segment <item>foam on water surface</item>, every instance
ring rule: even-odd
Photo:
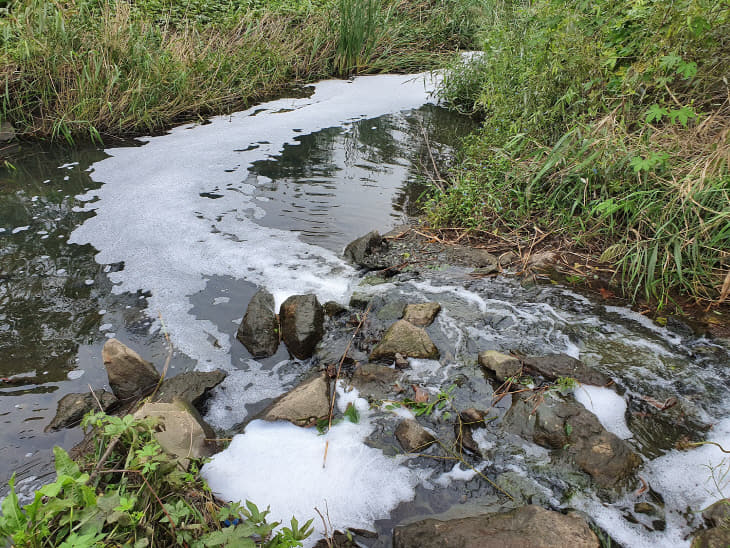
[[[345,420],[332,427],[324,436],[312,428],[304,429],[285,422],[268,423],[258,420],[250,422],[243,434],[235,436],[227,449],[213,457],[201,471],[213,491],[225,501],[250,501],[271,506],[271,519],[287,523],[293,515],[301,522],[317,516],[315,508],[327,516],[336,530],[351,527],[372,529],[376,520],[386,518],[397,505],[414,497],[415,487],[421,479],[418,473],[402,464],[402,459],[387,457],[379,450],[365,445],[364,440],[373,430],[368,403],[354,391],[346,393],[338,386],[338,407],[343,409],[351,402],[361,414],[357,424]],[[314,520],[315,534],[307,540],[313,544],[324,532],[321,520]]]
[[[416,108],[428,102],[439,76],[425,75],[386,75],[357,78],[351,81],[335,80],[318,83],[311,98],[276,100],[230,116],[214,118],[208,125],[179,127],[164,136],[150,138],[144,146],[106,150],[110,157],[93,165],[92,178],[105,184],[79,198],[84,210],[96,213],[72,232],[69,242],[93,245],[99,252],[95,259],[101,264],[124,263],[124,269],[109,274],[117,292],[149,291],[148,308],[151,317],[161,315],[177,349],[198,361],[200,369],[231,368],[229,356],[230,339],[210,321],[190,314],[190,298],[205,289],[207,280],[214,276],[229,276],[267,287],[279,303],[291,294],[315,292],[322,301],[346,299],[353,271],[333,253],[301,241],[296,233],[261,226],[254,221],[264,212],[254,204],[254,186],[244,181],[253,163],[279,154],[285,145],[297,145],[296,137],[359,120]],[[212,187],[218,190],[216,200],[205,197]]]
[[[577,387],[574,392],[575,399],[590,411],[596,415],[602,425],[610,432],[622,439],[630,439],[633,435],[626,423],[625,417],[627,409],[627,404],[624,398],[610,388],[587,385],[584,384]]]

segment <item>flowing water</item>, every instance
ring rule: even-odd
[[[473,127],[471,122],[434,105],[430,95],[438,77],[388,75],[318,83],[308,97],[275,100],[246,111],[106,150],[27,149],[0,178],[0,350],[0,402],[0,481],[17,471],[25,493],[48,476],[52,445],[70,446],[81,438],[77,429],[43,433],[61,395],[106,385],[100,354],[105,338],[115,336],[158,365],[164,361],[162,325],[174,343],[173,371],[222,368],[230,374],[212,400],[206,419],[221,430],[233,428],[297,382],[309,365],[290,360],[284,348],[267,360],[253,360],[233,336],[249,299],[258,287],[267,287],[279,303],[289,295],[309,292],[347,304],[352,291],[369,292],[381,305],[377,321],[386,326],[388,303],[436,300],[444,307],[430,333],[441,351],[441,361],[415,361],[403,378],[423,385],[434,394],[451,389],[453,408],[488,407],[492,389],[475,363],[478,351],[490,349],[538,354],[566,352],[614,377],[629,413],[618,417],[594,398],[596,412],[607,427],[623,433],[646,461],[639,473],[652,487],[646,495],[593,493],[580,473],[552,460],[547,451],[502,432],[497,424],[509,401],[499,403],[495,422],[474,436],[483,453],[474,468],[505,481],[529,481],[536,503],[581,509],[625,546],[688,545],[686,534],[700,522],[691,512],[721,496],[711,479],[729,466],[711,446],[683,454],[672,448],[683,436],[728,442],[728,348],[680,326],[660,327],[625,308],[609,307],[559,286],[523,285],[513,277],[472,280],[463,269],[426,270],[375,286],[357,287],[360,275],[340,259],[345,243],[372,229],[386,230],[416,212],[416,201],[426,187],[418,174],[438,163]],[[214,489],[221,479],[260,504],[271,504],[276,517],[312,518],[312,507],[326,502],[335,525],[374,528],[384,534],[370,545],[388,545],[388,531],[402,519],[438,514],[473,513],[502,505],[498,493],[473,470],[427,458],[409,459],[394,455],[392,431],[398,415],[373,412],[353,393],[340,393],[361,408],[362,423],[337,425],[330,434],[333,451],[327,475],[320,476],[322,437],[288,427],[251,424],[237,441],[239,457],[209,474]],[[675,396],[683,413],[663,421],[646,419],[645,397],[661,401]],[[442,414],[425,419],[434,431],[445,436],[451,424]],[[655,517],[633,512],[635,501],[654,503]],[[331,334],[325,345],[342,348],[343,331]]]

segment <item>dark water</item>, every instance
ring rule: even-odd
[[[48,473],[51,447],[57,444],[69,448],[81,438],[79,428],[50,433],[42,431],[54,415],[57,402],[64,394],[107,386],[100,350],[108,336],[115,336],[159,364],[166,352],[158,331],[151,332],[145,291],[113,293],[109,275],[124,270],[124,263],[100,264],[94,259],[97,252],[91,245],[68,244],[69,233],[95,214],[81,211],[80,196],[104,184],[93,179],[94,164],[109,157],[102,149],[92,147],[76,150],[60,147],[22,145],[11,160],[12,168],[0,168],[0,233],[0,377],[0,421],[0,482],[4,485],[15,471],[22,487],[36,485],[35,478]],[[337,251],[354,237],[376,225],[385,227],[416,211],[416,199],[427,188],[421,176],[430,167],[431,155],[440,162],[473,123],[429,104],[417,110],[358,121],[347,127],[329,128],[296,138],[300,146],[286,146],[281,153],[256,163],[246,179],[262,176],[271,180],[257,187],[258,203],[265,212],[261,225],[302,232],[302,239]],[[190,314],[211,320],[223,333],[232,334],[243,305],[258,286],[232,277],[210,276],[205,290],[190,299]],[[177,352],[171,366],[179,371],[193,367],[194,361]],[[243,362],[250,357],[239,344],[232,347],[232,363]],[[215,184],[203,198],[216,200]]]

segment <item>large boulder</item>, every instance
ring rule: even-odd
[[[312,294],[291,296],[280,306],[280,326],[283,340],[291,354],[298,359],[306,359],[311,357],[318,342],[322,339],[324,332],[324,312],[316,296]]]
[[[194,408],[186,402],[178,399],[171,403],[147,403],[134,414],[135,419],[154,418],[157,422],[153,435],[164,451],[176,458],[182,467],[187,469],[191,459],[197,459],[213,456],[217,450],[214,431],[203,420]]]
[[[150,393],[158,384],[160,376],[153,364],[143,359],[134,351],[116,339],[112,338],[106,341],[102,350],[102,357],[107,373],[110,386],[116,397],[123,401],[142,397]]]
[[[522,370],[522,363],[517,358],[491,350],[481,352],[478,356],[478,364],[492,373],[499,381],[504,382],[506,379],[518,376]]]
[[[431,325],[441,309],[441,304],[434,302],[426,302],[428,303],[411,304],[407,305],[404,312],[403,319],[419,327],[425,327]]]
[[[321,373],[312,378],[305,381],[277,399],[255,418],[271,421],[284,420],[299,426],[308,426],[315,424],[318,420],[326,418],[329,414],[330,402],[329,379],[326,373]]]
[[[417,327],[405,320],[398,320],[387,330],[382,339],[371,352],[370,359],[374,361],[387,360],[394,360],[396,354],[400,354],[404,357],[428,359],[436,359],[440,356],[438,350],[424,329]]]
[[[579,403],[571,398],[561,399],[549,395],[537,406],[534,400],[523,394],[515,394],[510,408],[503,418],[502,424],[505,429],[546,448],[555,449],[565,449],[572,457],[579,468],[591,476],[597,484],[603,487],[613,488],[631,476],[642,461],[627,443],[605,429],[596,416]]]
[[[406,419],[399,423],[395,431],[395,436],[403,448],[407,452],[419,452],[424,450],[436,441],[434,436],[430,433],[414,419]]]
[[[276,353],[279,343],[279,324],[276,316],[274,296],[263,288],[255,293],[248,305],[246,312],[236,334],[237,338],[255,358],[271,356]]]
[[[344,259],[363,268],[374,269],[386,268],[389,265],[387,259],[380,258],[378,253],[387,249],[387,242],[376,230],[371,232],[355,240],[347,245],[343,253]]]
[[[191,371],[182,373],[169,379],[165,379],[156,395],[156,401],[162,403],[173,403],[174,399],[179,399],[189,403],[199,409],[205,402],[210,395],[210,391],[221,383],[226,378],[227,374],[220,370],[207,372]]]
[[[600,542],[583,518],[574,513],[566,515],[533,505],[529,505],[504,513],[483,515],[445,521],[430,519],[416,522],[409,525],[396,527],[393,536],[393,548],[596,548],[600,548]]]
[[[394,369],[381,365],[369,363],[357,367],[354,372],[351,379],[351,385],[358,390],[360,396],[374,400],[383,400],[394,393],[395,385],[400,377],[400,373]]]
[[[111,393],[104,390],[97,390],[93,392],[67,394],[58,402],[56,415],[51,422],[45,429],[45,431],[55,431],[64,428],[76,426],[80,423],[85,414],[91,411],[108,411],[118,403],[118,399]]]
[[[554,354],[556,355],[526,357],[523,361],[525,368],[541,375],[549,380],[554,380],[560,377],[569,377],[573,378],[582,384],[587,384],[600,386],[604,386],[610,383],[611,379],[602,373],[586,365],[581,361],[565,354]]]

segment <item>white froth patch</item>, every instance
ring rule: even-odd
[[[442,487],[447,487],[452,481],[468,481],[478,474],[475,469],[469,468],[465,470],[461,468],[461,464],[457,462],[450,471],[442,473],[439,477],[434,480],[435,483]]]
[[[258,226],[251,217],[262,213],[251,196],[253,187],[244,182],[253,163],[281,152],[286,144],[296,144],[295,137],[358,120],[418,108],[429,101],[440,77],[425,75],[385,75],[361,77],[351,82],[335,80],[318,83],[312,97],[272,101],[233,115],[213,118],[210,124],[177,128],[163,136],[147,138],[144,146],[105,150],[111,156],[93,165],[92,178],[105,184],[79,198],[84,210],[96,213],[71,233],[70,243],[93,245],[99,252],[95,259],[101,264],[124,262],[124,270],[109,274],[117,292],[151,291],[148,307],[150,317],[161,315],[176,347],[199,362],[199,369],[230,368],[229,339],[211,322],[194,318],[190,298],[205,289],[208,277],[229,276],[267,287],[279,304],[291,294],[316,293],[322,302],[328,300],[345,301],[354,271],[335,254],[301,241],[296,233]],[[217,186],[226,189],[221,198],[212,200],[199,196],[210,188],[212,176]],[[246,151],[247,147],[264,139],[270,144]],[[235,172],[227,172],[231,165],[240,166]],[[127,222],[132,210],[135,222]]]
[[[603,426],[610,432],[622,439],[628,439],[634,436],[626,424],[625,416],[627,409],[627,404],[624,398],[609,388],[583,384],[576,388],[574,392],[575,399],[595,415]]]
[[[225,501],[250,501],[271,506],[271,519],[287,523],[293,515],[301,522],[317,516],[315,509],[328,514],[334,528],[354,527],[372,529],[375,520],[386,518],[397,505],[414,497],[418,474],[401,464],[402,459],[386,457],[380,450],[364,445],[364,440],[372,430],[367,401],[357,397],[356,391],[345,394],[338,388],[338,394],[344,399],[338,406],[345,407],[351,401],[361,413],[360,423],[355,424],[346,420],[337,424],[324,435],[319,435],[316,429],[304,429],[285,422],[269,423],[257,420],[248,425],[244,434],[235,436],[227,449],[214,457],[200,470],[213,491]],[[320,519],[313,522],[316,531],[308,540],[312,545],[324,531]],[[328,442],[326,464],[323,468],[325,448]]]

